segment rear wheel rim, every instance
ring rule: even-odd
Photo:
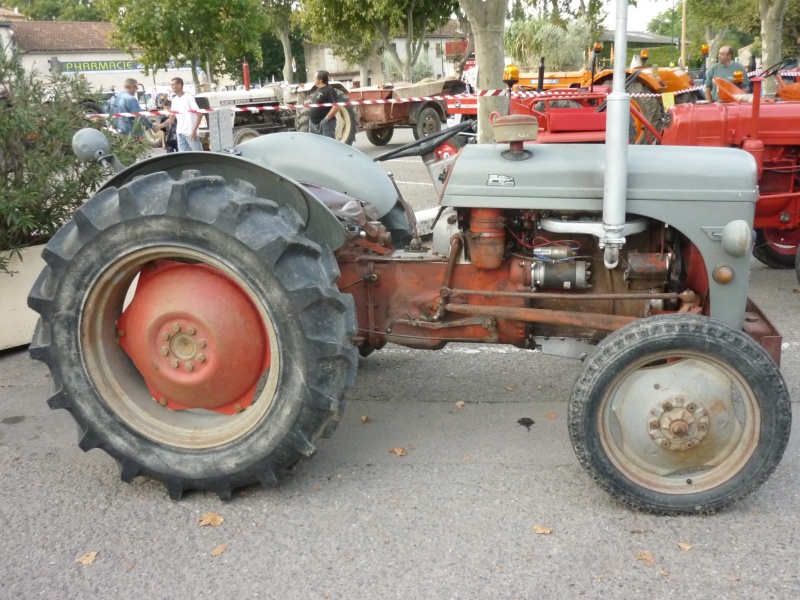
[[[80,344],[88,375],[104,404],[132,430],[158,443],[189,449],[204,449],[229,443],[245,435],[255,427],[268,411],[276,392],[280,367],[277,339],[272,319],[266,307],[239,273],[220,260],[193,249],[174,246],[159,246],[140,250],[115,259],[90,286],[82,309]],[[248,297],[260,318],[271,352],[269,368],[259,375],[251,406],[231,415],[201,408],[174,411],[159,403],[160,398],[154,398],[142,375],[120,347],[118,336],[135,335],[135,332],[123,332],[117,328],[117,321],[122,311],[127,291],[139,272],[154,261],[165,259],[204,264],[222,273]]]
[[[772,228],[773,229],[763,229],[762,232],[766,244],[774,251],[779,254],[791,256],[797,255],[798,246],[800,243],[800,229],[785,230]]]

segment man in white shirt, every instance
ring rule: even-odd
[[[181,78],[177,77],[171,80],[171,87],[173,92],[172,105],[171,109],[182,114],[173,114],[163,123],[154,126],[154,130],[165,129],[173,122],[177,121],[176,130],[178,142],[178,151],[199,151],[203,150],[197,131],[202,120],[202,115],[188,113],[189,110],[200,110],[193,96],[183,90],[184,83]]]

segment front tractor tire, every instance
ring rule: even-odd
[[[608,336],[586,362],[573,390],[569,408],[569,432],[579,462],[605,491],[631,508],[657,514],[708,514],[724,508],[753,492],[768,478],[779,462],[787,445],[791,426],[791,411],[788,392],[779,370],[767,353],[747,335],[711,318],[691,315],[668,315],[642,319]]]
[[[236,488],[254,483],[275,484],[296,462],[315,453],[315,439],[332,433],[343,411],[343,390],[353,383],[358,357],[351,340],[356,327],[352,297],[340,293],[334,284],[340,273],[331,252],[304,236],[304,225],[293,209],[255,197],[252,185],[186,171],[179,181],[159,172],[101,192],[78,210],[74,218],[50,241],[43,254],[47,265],[30,294],[29,305],[41,315],[30,352],[49,367],[55,387],[49,406],[68,410],[78,424],[80,449],[102,448],[119,462],[124,482],[141,475],[163,482],[173,500],[192,489],[211,490],[226,500]]]

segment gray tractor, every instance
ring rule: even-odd
[[[117,460],[124,481],[143,476],[163,482],[174,499],[191,490],[211,490],[228,499],[236,488],[257,482],[272,485],[315,451],[318,438],[331,436],[342,416],[344,391],[353,384],[360,359],[390,343],[434,351],[451,342],[513,345],[584,361],[568,402],[568,429],[578,461],[601,487],[630,507],[659,514],[707,513],[724,508],[757,489],[775,469],[787,445],[791,423],[789,396],[778,366],[781,336],[747,295],[758,175],[752,155],[736,149],[627,146],[627,97],[624,92],[610,97],[608,145],[530,145],[538,132],[535,118],[515,115],[494,119],[496,145],[468,145],[457,152],[436,152],[445,141],[471,125],[465,123],[389,151],[381,159],[420,156],[440,194],[440,207],[429,237],[420,237],[413,213],[387,172],[360,152],[330,139],[288,132],[259,137],[226,153],[179,153],[153,158],[120,170],[51,241],[43,254],[48,264],[30,294],[29,305],[41,315],[30,354],[48,365],[55,385],[49,406],[68,410],[78,422],[82,450],[101,448]],[[83,130],[73,144],[81,158],[115,164],[99,131]]]

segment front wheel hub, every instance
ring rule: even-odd
[[[245,410],[251,404],[259,380],[270,366],[270,351],[267,333],[258,312],[250,298],[235,282],[215,268],[202,264],[189,264],[166,260],[160,260],[148,264],[140,273],[134,297],[118,320],[118,337],[120,345],[137,367],[154,399],[171,410],[204,409],[230,414]]]
[[[648,432],[652,440],[662,448],[675,451],[683,451],[691,449],[701,442],[708,432],[709,428],[709,418],[704,408],[700,405],[681,396],[665,401],[650,410],[651,416],[648,426]]]

